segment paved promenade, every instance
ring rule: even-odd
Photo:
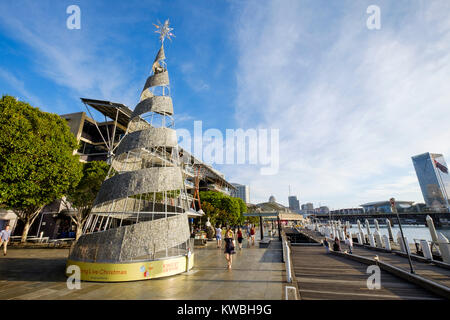
[[[0,256],[0,299],[86,299],[90,300],[101,299],[179,299],[202,300],[210,299],[227,300],[259,299],[278,300],[283,299],[283,286],[285,278],[284,264],[281,260],[282,254],[281,243],[275,240],[268,249],[260,249],[257,244],[253,247],[247,249],[246,242],[242,251],[238,251],[233,257],[233,270],[227,270],[223,249],[217,249],[215,243],[209,242],[207,247],[196,249],[195,268],[187,273],[159,279],[119,283],[104,283],[82,282],[80,290],[71,290],[67,289],[64,273],[66,260],[68,253],[68,249],[10,249],[6,257]]]

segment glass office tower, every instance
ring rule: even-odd
[[[288,198],[289,204],[289,208],[294,211],[296,211],[300,210],[300,206],[299,201],[297,198],[297,196],[289,196]]]
[[[450,209],[449,204],[450,178],[448,167],[442,154],[425,153],[412,157],[413,164],[415,169],[426,205],[430,208],[436,211],[447,211]]]
[[[235,197],[241,198],[245,203],[250,203],[249,185],[243,185],[235,183],[232,183],[233,186],[236,187],[236,190],[232,192],[232,196]]]

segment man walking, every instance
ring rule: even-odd
[[[216,234],[217,248],[221,248],[222,240],[222,230],[220,226],[221,225],[217,226],[215,230]]]
[[[247,223],[245,227],[245,233],[247,241],[247,247],[250,248],[251,237],[250,234],[250,227],[248,223]]]
[[[9,229],[10,228],[9,225],[6,225],[5,229],[0,232],[0,247],[3,245],[4,256],[6,256],[7,252],[7,245],[9,241],[11,232]]]
[[[353,245],[353,241],[351,235],[348,235],[346,241],[345,239],[345,243],[348,247],[350,255],[351,253],[352,255]]]
[[[328,253],[330,252],[329,247],[330,247],[329,243],[325,237],[323,241],[324,242],[322,242],[326,249],[327,254]]]

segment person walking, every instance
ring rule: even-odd
[[[247,242],[247,248],[250,248],[251,237],[250,234],[250,227],[248,223],[247,223],[244,229]]]
[[[353,246],[353,241],[350,235],[347,235],[347,239],[346,237],[345,243],[348,247],[349,253],[352,254]]]
[[[220,226],[221,225],[217,226],[215,230],[216,232],[216,236],[217,248],[221,248],[222,242],[222,228],[221,230]]]
[[[326,251],[328,253],[330,252],[329,247],[330,245],[326,238],[324,238],[323,243],[324,247],[325,245]]]
[[[250,234],[251,238],[252,246],[255,245],[255,229],[253,224],[250,230]]]
[[[334,251],[341,251],[340,242],[338,238],[336,237],[334,241],[333,248]]]
[[[10,229],[9,225],[7,225],[6,224],[5,229],[0,232],[0,248],[3,244],[4,257],[5,256],[7,255],[7,245],[10,239],[11,232]]]
[[[225,243],[225,251],[224,251],[227,262],[228,268],[228,270],[231,270],[232,266],[232,254],[235,254],[234,240],[234,236],[233,232],[230,227],[228,227],[225,233],[225,239],[224,237]]]
[[[239,226],[237,233],[237,237],[239,249],[242,250],[243,232],[242,234],[242,232],[240,228]]]

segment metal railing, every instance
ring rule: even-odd
[[[296,287],[290,286],[286,286],[285,289],[285,299],[288,300],[289,300],[289,291],[293,291],[294,293],[294,300],[298,300],[297,291]]]
[[[290,253],[290,249],[288,244],[286,240],[284,240],[283,243],[283,259],[285,263],[286,267],[286,280],[288,283],[292,283],[291,264]]]

